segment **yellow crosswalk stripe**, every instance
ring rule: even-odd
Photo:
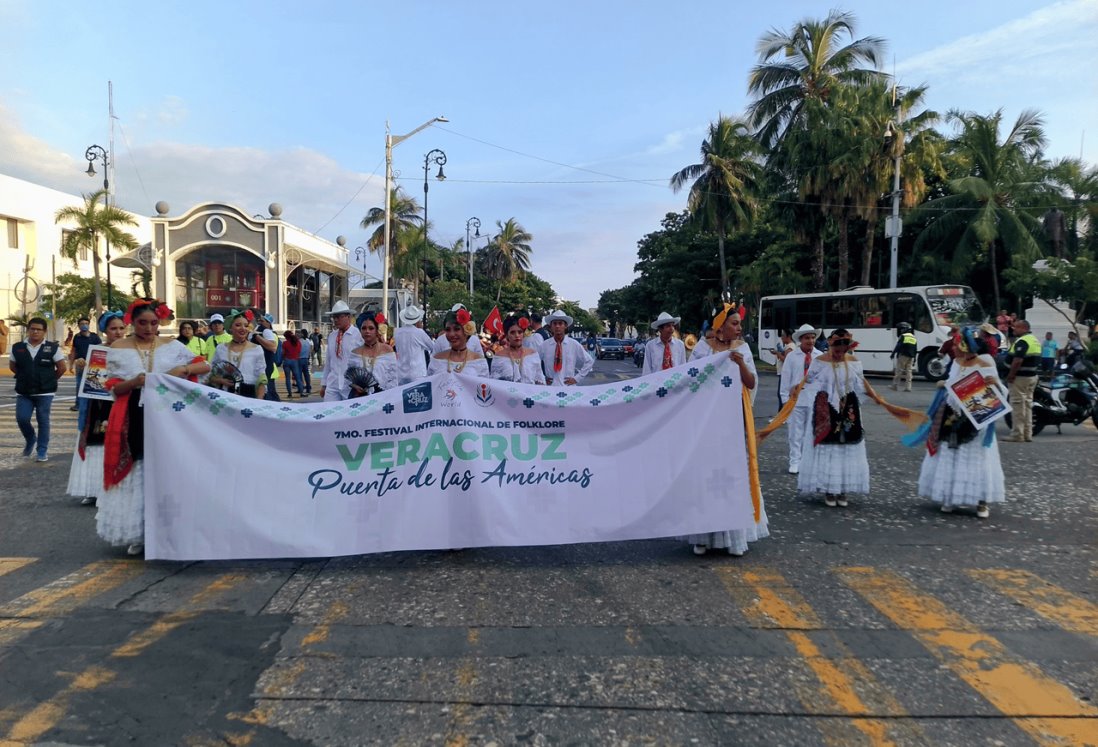
[[[1073,632],[1098,637],[1098,606],[1038,577],[1029,571],[1006,569],[971,569],[968,574],[1044,617],[1060,627]]]
[[[0,577],[18,570],[23,567],[31,563],[35,562],[36,558],[12,557],[0,558]]]
[[[11,645],[31,631],[42,625],[46,618],[62,616],[71,612],[95,597],[118,586],[142,573],[145,569],[141,564],[128,561],[97,561],[59,579],[0,606],[0,646]]]
[[[909,632],[941,662],[1042,745],[1071,745],[1098,744],[1098,709],[1077,699],[1067,687],[1047,676],[1035,665],[1011,654],[996,638],[980,631],[969,621],[930,595],[922,593],[909,582],[894,573],[866,567],[850,567],[835,570],[844,583],[900,628]]]
[[[806,631],[821,631],[824,627],[813,609],[780,573],[772,569],[757,569],[740,573],[732,568],[717,568],[716,572],[730,593],[740,604],[746,617],[756,626],[781,629],[819,681],[829,702],[822,702],[818,692],[798,693],[805,706],[813,712],[836,710],[852,718],[847,722],[823,721],[819,726],[829,744],[849,744],[854,735],[844,729],[853,726],[876,745],[884,745],[925,741],[917,727],[909,721],[891,719],[907,715],[906,710],[876,679],[860,660],[850,654],[835,658],[825,656]],[[835,636],[830,643],[839,651],[849,654],[846,648]],[[875,718],[871,716],[886,716],[890,719]]]
[[[63,719],[73,696],[78,692],[98,689],[114,680],[118,674],[112,670],[101,666],[92,666],[76,676],[72,683],[49,699],[38,705],[12,725],[5,739],[0,741],[0,747],[10,744],[34,743]],[[246,578],[245,574],[229,573],[219,577],[190,598],[179,612],[165,615],[155,621],[147,628],[134,633],[111,653],[112,658],[136,656],[187,620],[192,618],[201,611],[201,606],[208,604],[217,596],[232,588]]]

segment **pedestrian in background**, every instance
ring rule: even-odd
[[[1024,320],[1016,320],[1012,326],[1017,337],[1008,350],[1010,366],[1007,376],[1007,383],[1010,388],[1010,401],[1012,408],[1013,427],[1011,435],[1002,440],[1010,442],[1032,442],[1032,405],[1034,392],[1037,385],[1041,354],[1041,346],[1036,337],[1032,335],[1029,323]]]
[[[34,317],[27,323],[27,340],[19,342],[12,346],[8,366],[15,376],[16,402],[16,421],[25,441],[23,456],[30,457],[37,447],[36,461],[45,463],[48,459],[48,448],[50,440],[50,418],[53,398],[57,388],[57,382],[66,370],[66,357],[57,341],[46,341],[48,323],[44,318]],[[37,433],[30,422],[34,414],[38,428]]]
[[[314,331],[310,336],[310,342],[312,343],[313,351],[316,361],[316,366],[323,366],[324,362],[323,355],[323,349],[325,345],[325,341],[320,331],[320,327],[314,327]]]
[[[1,356],[7,353],[8,340],[9,336],[9,329],[4,319],[0,319],[0,356]]]
[[[292,384],[296,384],[299,398],[305,396],[302,375],[300,366],[301,344],[296,334],[291,330],[287,329],[284,333],[284,339],[281,344],[282,348],[282,358],[287,394],[287,398],[293,398]]]
[[[889,358],[895,359],[893,381],[889,388],[898,391],[901,384],[905,387],[906,392],[912,391],[913,364],[917,353],[917,339],[913,334],[911,325],[905,322],[900,322],[897,326],[898,340]]]
[[[75,381],[75,392],[79,392],[87,357],[87,352],[90,346],[103,344],[101,338],[96,334],[90,331],[90,319],[85,316],[81,316],[78,321],[78,333],[74,336],[70,350],[68,368],[74,371]],[[70,410],[78,412],[77,425],[77,431],[81,433],[86,422],[88,400],[76,397]]]
[[[299,329],[298,334],[300,342],[299,366],[305,389],[305,396],[311,396],[311,377],[310,364],[313,346],[306,329]]]
[[[1059,356],[1059,345],[1055,340],[1052,332],[1048,331],[1041,346],[1041,368],[1043,372],[1051,373],[1055,367],[1056,360]]]

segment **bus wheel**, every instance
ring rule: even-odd
[[[917,365],[919,374],[928,381],[935,382],[942,380],[946,378],[948,361],[945,357],[939,356],[936,352],[927,350],[920,354]]]

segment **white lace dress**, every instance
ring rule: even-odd
[[[372,357],[360,354],[352,356],[350,366],[359,366],[371,372],[383,390],[388,390],[399,386],[400,374],[398,358],[394,352],[389,352]],[[345,382],[346,392],[346,398],[351,396],[350,384]]]
[[[459,373],[482,378],[489,378],[489,369],[487,359],[473,352],[470,347],[468,360],[463,364],[452,363],[447,360],[448,352],[438,354],[431,359],[428,371],[429,376],[441,373]]]
[[[729,549],[738,554],[748,551],[748,543],[769,537],[768,520],[765,509],[765,503],[760,493],[760,520],[747,529],[737,529],[689,535],[682,538],[691,545],[703,545],[710,549]],[[746,366],[756,378],[756,390],[758,375],[749,346],[745,343],[733,348],[742,354]],[[703,350],[703,358],[714,354],[707,344]],[[694,354],[689,360],[700,360],[697,354],[698,346],[695,346]],[[717,355],[728,355],[727,351]],[[704,340],[698,342],[700,347]]]
[[[546,382],[540,356],[535,352],[524,356],[521,361],[513,359],[505,351],[496,354],[492,359],[490,377],[499,380],[544,385]],[[523,347],[523,352],[531,349]]]
[[[993,423],[991,430],[991,440],[988,446],[983,445],[986,431],[980,431],[969,441],[952,448],[944,441],[940,442],[935,455],[925,454],[918,480],[918,494],[944,506],[976,506],[979,502],[998,503],[1005,501],[1005,480]],[[994,359],[987,355],[977,356],[978,364],[971,366],[960,365],[960,360],[953,363],[945,383],[947,387],[975,370],[980,370],[986,380],[998,380]],[[948,398],[942,407],[950,407]],[[965,417],[960,413],[955,413],[959,417]]]
[[[815,401],[810,406],[809,422],[805,429],[801,463],[798,478],[798,489],[801,494],[864,495],[869,493],[869,467],[866,454],[865,433],[856,443],[814,443]],[[847,397],[856,397],[860,412],[866,401],[864,374],[861,362],[849,359],[836,363],[830,362],[828,355],[814,359],[806,378],[806,388],[827,395],[829,406],[836,411],[842,410]],[[858,428],[863,424],[859,418]]]
[[[100,494],[96,519],[97,532],[101,538],[115,546],[142,544],[144,540],[144,479],[143,460],[137,459],[124,479]],[[112,348],[107,364],[108,378],[131,379],[143,371],[164,373],[175,367],[188,364],[194,357],[193,353],[175,339],[157,346],[147,367],[138,351],[132,348]],[[141,390],[135,389],[131,394],[131,398]],[[138,418],[143,416],[138,408]],[[131,421],[131,430],[135,427]]]

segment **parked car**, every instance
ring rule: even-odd
[[[617,338],[598,338],[596,345],[596,357],[601,360],[608,358],[615,358],[621,360],[625,360],[625,347],[623,341]]]

